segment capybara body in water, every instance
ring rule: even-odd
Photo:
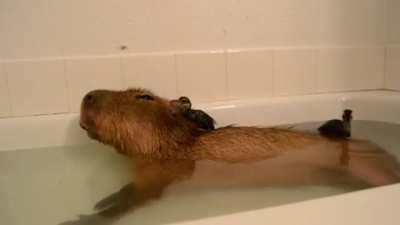
[[[244,162],[257,161],[276,156],[289,152],[299,150],[314,144],[326,144],[331,142],[318,135],[286,129],[249,127],[238,127],[230,126],[217,129],[211,132],[200,132],[195,124],[191,123],[175,110],[168,100],[159,97],[144,89],[130,89],[126,91],[114,91],[100,90],[89,93],[83,100],[81,114],[81,127],[86,130],[91,138],[112,146],[119,152],[137,159],[160,160],[214,160],[230,162]]]
[[[201,167],[203,162],[217,162],[221,164],[234,165],[231,174],[226,174],[225,179],[229,181],[230,177],[240,173],[245,173],[243,181],[253,178],[264,184],[334,183],[334,179],[340,179],[344,182],[353,182],[367,186],[391,184],[399,181],[399,166],[395,158],[377,146],[367,141],[347,139],[333,139],[324,137],[316,133],[277,128],[227,126],[207,132],[203,132],[181,114],[177,113],[171,101],[157,96],[145,89],[130,89],[123,91],[96,90],[87,94],[82,103],[80,124],[90,137],[113,147],[120,153],[131,157],[135,162],[135,181],[116,194],[105,199],[97,205],[97,209],[105,209],[97,214],[116,218],[129,208],[143,204],[148,200],[161,196],[165,187],[178,180],[193,176],[203,180],[212,177],[212,171],[192,175],[195,167]],[[110,202],[118,202],[110,207]],[[256,166],[249,169],[251,164]],[[221,179],[213,181],[219,183]]]

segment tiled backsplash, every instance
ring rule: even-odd
[[[9,94],[9,101],[12,116],[18,116],[33,115],[57,113],[64,113],[68,112],[67,95],[68,91],[66,87],[64,61],[60,60],[50,60],[46,61],[36,61],[14,62],[4,64],[7,78]]]
[[[156,0],[152,1],[130,0],[107,1],[93,0],[78,1],[64,0],[53,1],[45,0],[26,1],[22,0],[1,0],[0,29],[1,38],[0,45],[0,59],[12,59],[83,55],[100,55],[125,53],[178,51],[217,49],[274,47],[285,46],[383,46],[386,40],[387,2],[390,1],[389,9],[393,11],[392,31],[399,30],[396,7],[398,0],[252,0],[248,1],[228,0]],[[393,38],[399,37],[395,32]]]
[[[261,50],[259,51],[249,51],[245,52],[237,51],[231,51],[227,53],[227,74],[230,76],[227,76],[228,98],[250,98],[262,96],[266,97],[273,96],[274,79],[273,73],[274,69],[273,60],[273,56],[274,52],[271,50]]]
[[[2,0],[2,10],[0,24],[0,117],[15,117],[46,114],[78,112],[81,99],[85,92],[97,88],[120,89],[137,86],[148,88],[165,97],[172,98],[182,95],[188,95],[196,102],[206,102],[219,100],[267,97],[358,90],[387,88],[400,90],[400,64],[398,47],[400,43],[399,15],[400,5],[399,0],[261,0],[251,1],[221,0],[183,1],[179,0],[157,1],[124,0],[118,1],[55,1],[51,3],[47,0],[26,1]],[[215,51],[184,52],[208,49],[218,49]],[[385,45],[394,45],[385,49]]]
[[[10,111],[9,92],[7,83],[7,77],[6,77],[4,65],[0,63],[0,117],[5,117],[9,115],[10,115]]]
[[[400,45],[398,46],[389,46],[386,48],[386,52],[385,63],[386,64],[385,71],[386,72],[385,77],[385,87],[392,90],[399,90],[400,92]]]
[[[399,24],[400,20],[400,1],[398,0],[387,0],[387,11],[386,15],[387,17],[386,40],[387,38],[386,43],[390,45],[392,45],[397,44],[399,47],[400,41],[400,28]]]
[[[123,83],[121,75],[120,57],[115,57],[113,58],[100,58],[68,59],[65,60],[65,66],[66,88],[68,90],[69,110],[73,112],[79,111],[82,96],[91,90],[96,89],[121,89]],[[63,73],[61,73],[58,77],[63,77]]]
[[[121,88],[136,87],[134,86],[145,87],[152,90],[156,90],[159,95],[166,97],[176,97],[177,87],[177,78],[175,64],[175,55],[166,53],[168,54],[141,55],[131,56],[121,58],[122,68],[122,80],[124,81]]]
[[[14,117],[47,114],[78,112],[82,96],[90,90],[98,88],[119,89],[136,86],[149,88],[158,94],[170,98],[185,95],[190,96],[194,102],[205,102],[229,99],[258,98],[276,96],[309,94],[325,92],[376,89],[384,89],[384,71],[385,47],[366,47],[364,48],[291,48],[259,49],[200,52],[186,52],[125,55],[34,60],[6,61],[0,63],[0,117]],[[387,53],[387,86],[400,88],[399,69],[400,52],[398,48],[388,48]]]
[[[378,89],[384,87],[384,79],[383,75],[384,67],[384,49],[380,48],[359,48],[355,49],[349,48],[344,48],[340,49],[324,49],[319,52],[318,61],[318,74],[323,74],[322,79],[318,79],[318,83],[319,91],[323,92],[330,91],[347,91],[365,89]]]
[[[385,68],[385,87],[388,89],[400,91],[400,28],[399,24],[400,20],[400,0],[387,0],[387,27],[386,34],[387,38],[386,43]]]
[[[316,71],[317,67],[316,62],[316,56],[317,50],[312,50],[305,49],[303,50],[298,50],[294,51],[290,50],[282,50],[274,52],[274,95],[294,95],[315,93],[317,89],[316,83],[317,81],[317,75]]]
[[[226,80],[227,76],[226,69],[226,61],[224,52],[202,52],[198,53],[176,54],[176,61],[177,83],[177,94],[190,96],[194,101],[209,101],[222,100],[227,98],[227,84]]]

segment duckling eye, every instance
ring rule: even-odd
[[[142,94],[144,95],[138,95],[137,94],[136,99],[147,100],[149,101],[154,100],[154,97],[150,95],[146,94]]]

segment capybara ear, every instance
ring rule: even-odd
[[[192,104],[189,98],[185,96],[181,96],[178,100],[180,103],[183,109],[184,108],[186,110],[190,110],[192,108]]]

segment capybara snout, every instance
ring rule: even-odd
[[[94,131],[95,125],[95,121],[100,112],[101,112],[102,108],[105,104],[101,104],[106,101],[105,100],[107,96],[111,96],[113,92],[112,91],[102,90],[95,90],[86,94],[83,99],[81,105],[81,107],[80,126],[87,131]]]
[[[92,91],[86,94],[83,99],[82,104],[83,107],[88,107],[93,106],[96,102],[96,101],[98,98],[100,90],[95,90],[97,91]]]
[[[97,108],[101,106],[102,103],[106,103],[107,100],[111,100],[112,97],[122,92],[107,90],[93,90],[95,91],[91,91],[85,95],[82,101],[81,109],[84,110],[92,110],[97,107]]]

